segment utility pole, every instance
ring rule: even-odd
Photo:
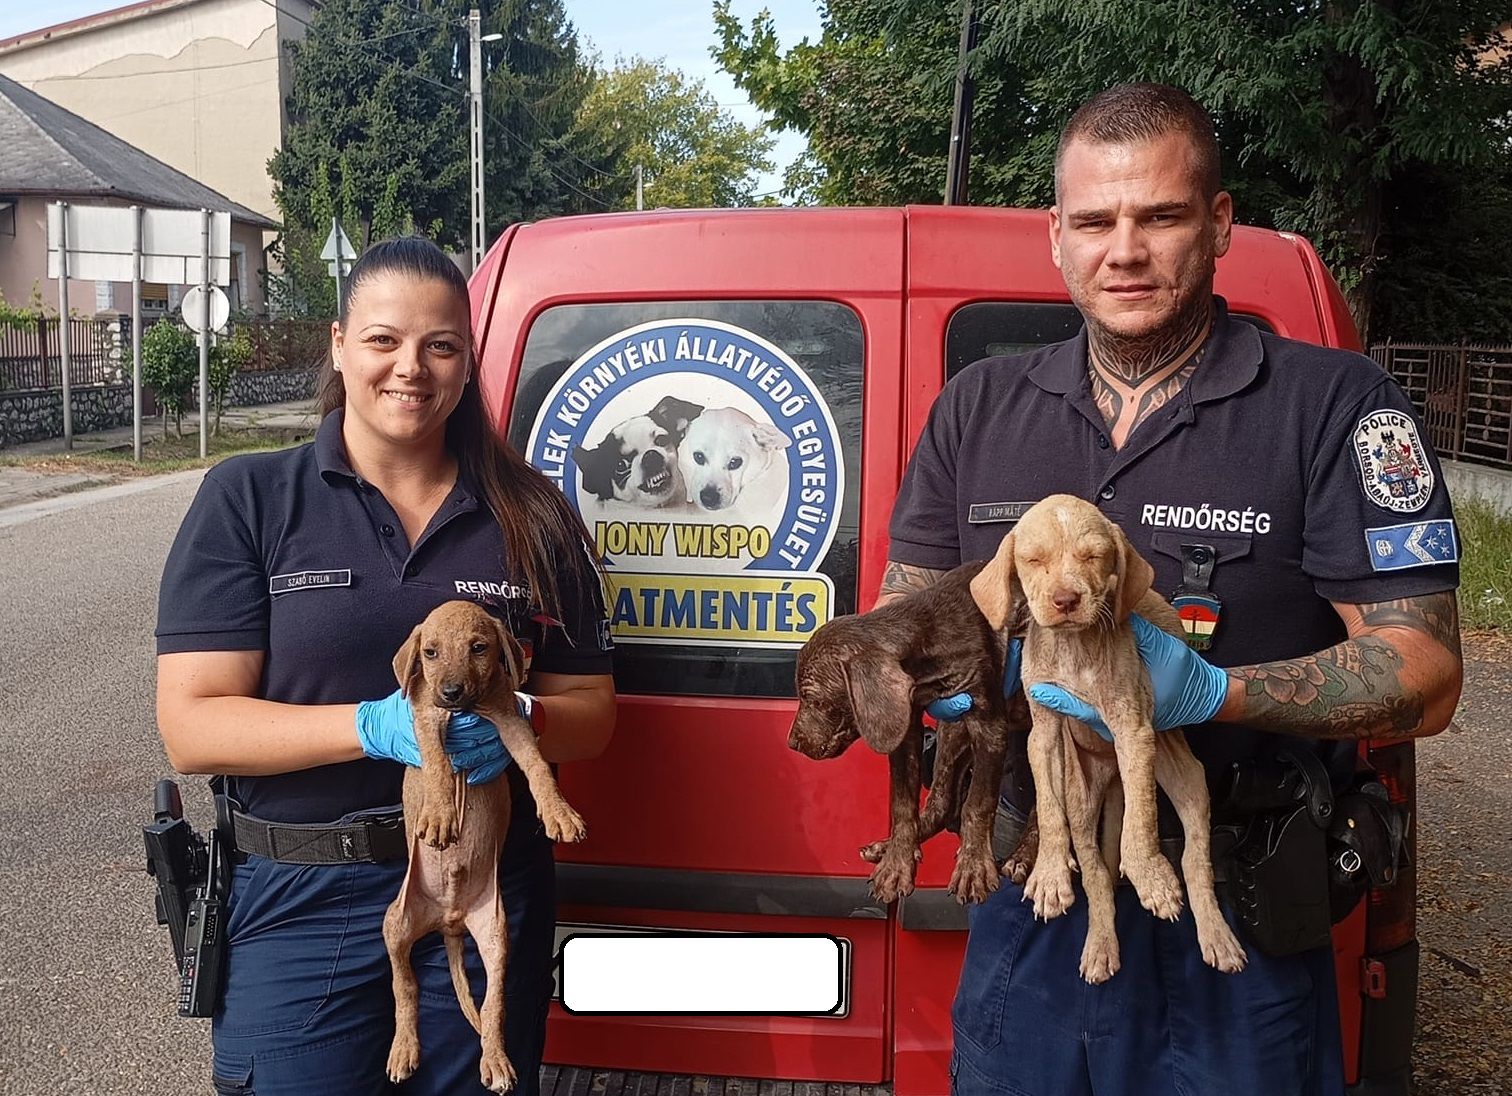
[[[69,203],[59,203],[60,213],[59,340],[62,393],[61,397],[65,448],[71,450],[73,446],[73,425],[71,401],[71,328],[68,290],[69,272],[69,236],[68,231]]]
[[[639,211],[644,209],[643,192],[643,165],[637,163],[636,168],[636,209]]]
[[[479,9],[472,8],[468,16],[470,91],[471,167],[472,189],[471,238],[472,268],[475,272],[480,265],[486,249],[483,130],[483,80],[481,18]]]
[[[969,54],[976,47],[979,28],[979,21],[974,11],[973,0],[963,0],[962,20],[957,74],[955,88],[944,200],[945,205],[966,204],[969,177],[970,129],[974,97],[974,81],[969,74],[968,65]]]

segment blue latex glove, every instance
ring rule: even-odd
[[[359,702],[356,713],[356,726],[359,742],[366,756],[377,759],[394,760],[413,767],[421,766],[421,756],[415,734],[410,704],[401,689],[380,700]],[[486,783],[501,774],[512,761],[492,723],[473,713],[463,712],[450,716],[445,745],[454,770],[468,770],[468,784]]]
[[[938,698],[925,706],[925,711],[939,722],[956,722],[970,711],[973,705],[969,694],[959,693]],[[1005,660],[1005,670],[1003,680],[1003,694],[1011,697],[1020,687],[1020,675],[1022,640],[1015,638],[1008,641]]]
[[[1167,730],[1206,722],[1217,713],[1227,696],[1228,678],[1224,670],[1207,662],[1183,641],[1168,634],[1135,613],[1129,618],[1135,634],[1139,655],[1149,674],[1155,701],[1152,722],[1156,730]],[[1041,683],[1028,686],[1028,696],[1040,704],[1085,723],[1106,740],[1112,741],[1111,734],[1097,711],[1079,698],[1055,685]]]

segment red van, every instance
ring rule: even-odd
[[[860,748],[820,765],[788,750],[796,650],[820,623],[871,606],[886,562],[889,513],[908,456],[941,385],[972,360],[1069,338],[1081,324],[1049,255],[1044,211],[915,207],[862,209],[675,211],[566,218],[508,228],[471,280],[484,387],[501,430],[572,499],[599,543],[612,578],[620,722],[603,758],[563,768],[564,791],[589,822],[589,840],[558,851],[561,934],[645,928],[711,932],[824,933],[843,941],[842,1003],[827,1015],[588,1015],[552,1008],[547,1061],[587,1068],[892,1086],[897,1096],[946,1093],[951,1004],[964,945],[964,915],[945,892],[956,838],[942,834],[926,847],[917,893],[889,908],[871,899],[858,847],[887,834],[886,761]],[[1415,888],[1410,866],[1394,887],[1374,893],[1334,930],[1347,1075],[1356,1093],[1407,1093],[1416,988]],[[1216,280],[1232,312],[1283,335],[1335,347],[1359,347],[1341,294],[1309,244],[1294,235],[1238,227]],[[1408,742],[1368,752],[1394,797],[1413,805],[1413,746]]]

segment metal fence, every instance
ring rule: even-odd
[[[61,388],[61,322],[59,318],[0,323],[0,390]],[[118,383],[122,378],[118,357],[115,326],[111,321],[71,318],[69,322],[71,372],[69,381],[74,387]]]
[[[246,324],[253,348],[252,358],[242,370],[253,372],[316,368],[325,360],[330,341],[330,323],[324,321],[291,319],[253,320]]]
[[[1401,385],[1424,418],[1431,443],[1442,457],[1512,470],[1512,346],[1441,345],[1386,342],[1371,349],[1371,357]]]

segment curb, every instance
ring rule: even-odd
[[[191,469],[185,471],[141,478],[127,482],[89,490],[83,490],[20,504],[0,510],[0,528],[11,527],[54,514],[174,484],[203,478],[208,469]]]

